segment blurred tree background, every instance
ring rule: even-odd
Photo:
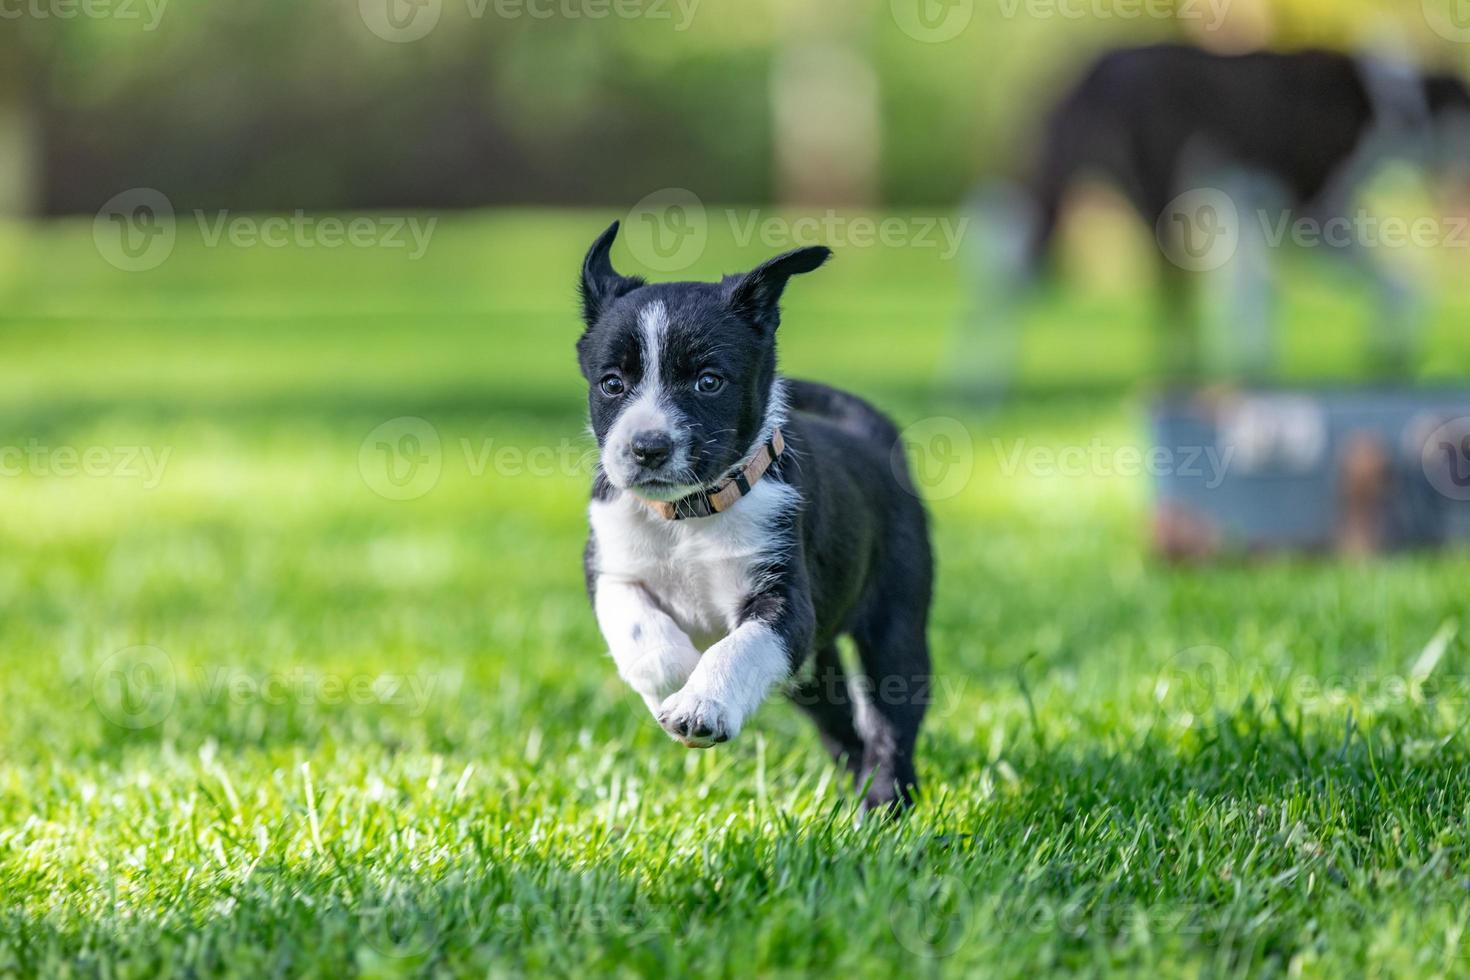
[[[403,0],[0,0],[0,213],[40,215],[90,213],[123,188],[159,188],[179,207],[266,210],[630,203],[659,187],[686,187],[708,201],[949,206],[980,176],[1022,168],[1035,109],[1104,47],[1174,38],[1220,47],[1387,46],[1434,64],[1463,66],[1470,48],[1436,32],[1418,0],[817,0]],[[400,18],[434,14],[433,28],[415,41],[385,39],[372,29],[375,4]],[[953,37],[915,37],[909,5],[929,19],[952,16]]]

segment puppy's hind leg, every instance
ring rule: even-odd
[[[790,691],[789,698],[811,718],[817,727],[823,744],[835,761],[844,764],[855,777],[860,773],[864,756],[864,744],[856,729],[853,695],[834,644],[816,651],[812,676],[801,679]]]
[[[857,777],[859,786],[867,785],[863,809],[902,810],[911,804],[918,785],[914,762],[914,751],[919,729],[930,697],[931,673],[923,610],[883,608],[877,611],[853,633],[859,656],[865,698],[857,713],[857,727],[864,744],[863,763]]]

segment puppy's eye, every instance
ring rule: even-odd
[[[600,384],[600,388],[603,393],[608,396],[613,397],[619,396],[625,392],[625,384],[622,379],[612,375],[609,375],[601,380]]]
[[[711,372],[705,372],[699,376],[695,383],[695,387],[698,392],[706,394],[710,394],[718,391],[724,386],[724,380],[717,375]]]

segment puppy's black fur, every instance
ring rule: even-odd
[[[593,529],[586,552],[587,587],[620,670],[632,682],[630,662],[647,655],[637,644],[667,617],[687,636],[728,634],[700,654],[701,665],[658,705],[664,690],[642,690],[662,725],[679,741],[702,746],[734,735],[743,719],[717,709],[723,695],[700,674],[705,658],[730,655],[728,673],[754,668],[762,648],[739,646],[737,636],[765,637],[764,625],[786,653],[779,681],[816,723],[827,749],[851,768],[870,808],[905,804],[917,785],[912,753],[930,691],[926,624],[932,584],[932,561],[924,509],[910,481],[897,428],[876,409],[853,395],[813,383],[780,380],[775,369],[779,300],[789,276],[817,269],[831,253],[825,248],[799,249],[718,283],[682,282],[651,285],[616,273],[608,259],[617,223],[594,243],[585,260],[581,284],[586,329],[577,345],[581,370],[589,385],[589,415],[602,454],[593,489]],[[753,491],[727,512],[665,524],[631,498],[667,499],[680,488],[708,487],[735,470],[757,450],[777,421],[788,446]],[[719,543],[723,526],[757,544],[750,568],[736,579],[737,595],[691,595],[706,574],[697,552],[671,552],[703,540]],[[672,455],[647,466],[648,454],[626,460],[639,435],[618,432],[621,417],[640,410],[668,436]],[[626,633],[598,600],[603,577],[652,601]],[[835,644],[845,634],[856,646],[860,677],[846,678]],[[673,574],[661,578],[662,558],[633,553],[667,547]],[[699,609],[728,610],[709,623]]]

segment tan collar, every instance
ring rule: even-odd
[[[729,509],[740,499],[751,492],[751,488],[758,482],[785,449],[785,440],[779,428],[774,428],[769,439],[735,475],[709,489],[700,491],[675,501],[653,501],[639,498],[648,507],[668,520],[680,520],[698,517],[709,517]]]

